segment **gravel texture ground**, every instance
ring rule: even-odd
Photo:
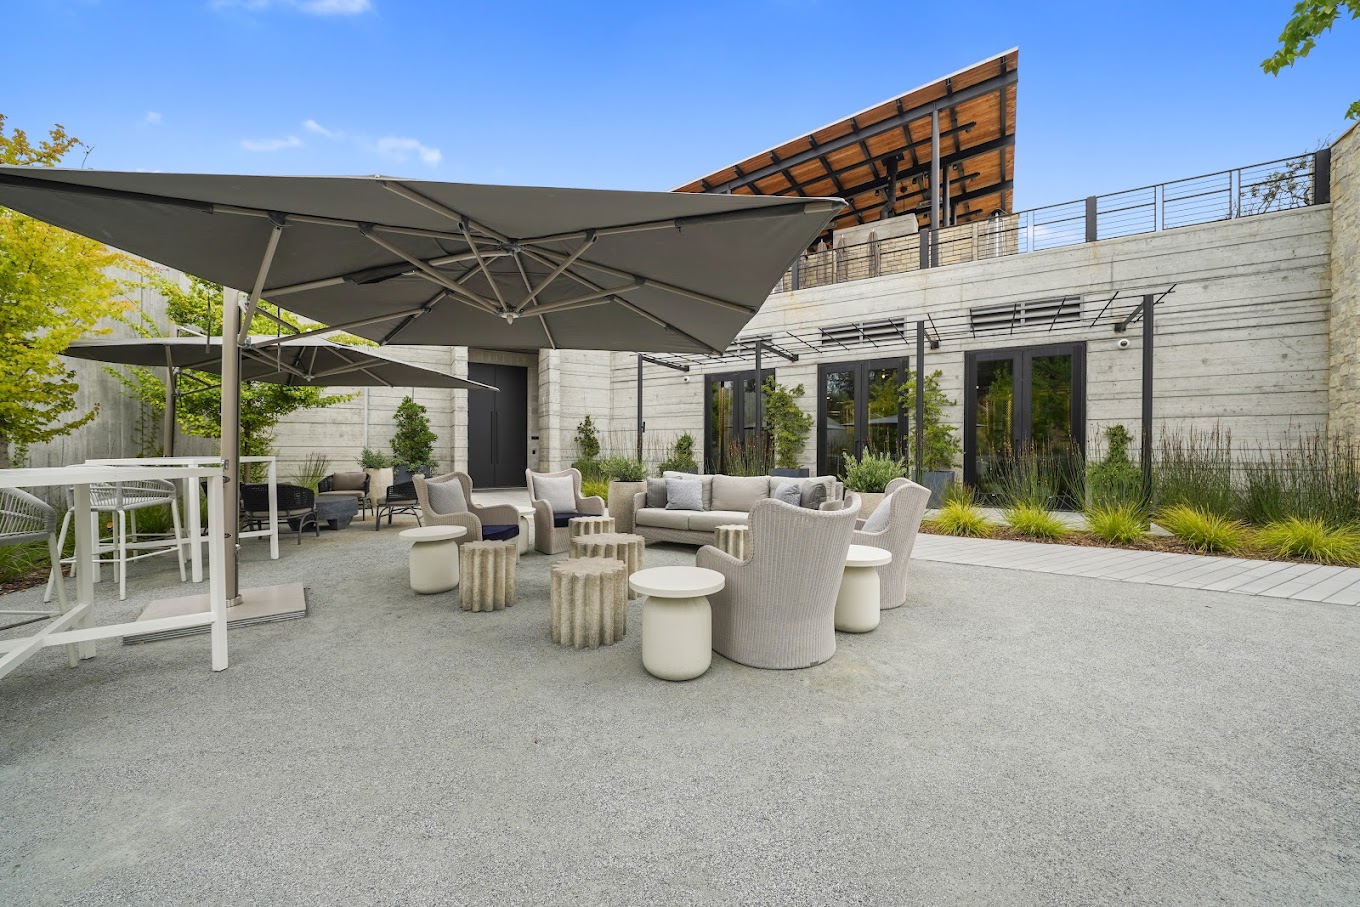
[[[913,566],[912,606],[888,612],[875,633],[840,636],[831,662],[799,672],[755,671],[718,658],[703,678],[679,685],[650,678],[640,664],[640,603],[632,604],[626,640],[595,652],[557,648],[548,637],[547,556],[527,554],[520,564],[518,605],[502,613],[462,613],[454,595],[420,597],[407,589],[405,547],[393,530],[356,527],[284,547],[276,563],[255,543],[244,552],[243,585],[302,580],[310,588],[311,618],[232,632],[230,670],[211,674],[205,636],[137,646],[101,643],[99,657],[73,670],[51,649],[0,683],[0,903],[93,905],[610,904],[1354,904],[1360,901],[1360,609],[922,562]],[[135,566],[126,603],[101,604],[101,622],[128,618],[151,599],[185,592],[165,560]],[[693,548],[649,548],[648,565],[693,563]]]

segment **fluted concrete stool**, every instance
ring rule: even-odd
[[[516,593],[516,565],[518,557],[517,544],[514,540],[502,541],[474,541],[461,545],[462,567],[462,580],[460,586],[460,599],[463,610],[478,611],[500,610],[514,605]]]
[[[715,530],[715,547],[742,561],[748,560],[751,552],[749,526],[741,524],[718,525]]]
[[[571,558],[586,558],[597,557],[610,558],[625,562],[627,578],[644,567],[645,539],[639,535],[623,533],[601,533],[579,536],[571,540]],[[629,598],[633,597],[629,586]]]
[[[410,585],[413,591],[423,594],[432,594],[452,591],[459,583],[459,554],[456,540],[467,534],[466,528],[453,526],[430,526],[404,530],[398,534],[400,538],[413,543],[409,557]]]
[[[724,589],[725,577],[717,571],[699,567],[671,566],[645,569],[634,574],[629,581],[634,589],[647,597],[643,604],[642,652],[644,668],[653,675],[666,680],[688,680],[702,675],[711,664],[711,606],[706,596]]]
[[[623,639],[626,634],[627,602],[626,564],[616,558],[572,558],[555,564],[551,570],[550,601],[551,636],[554,642],[564,646],[597,648],[602,645],[611,645]]]
[[[844,632],[866,633],[876,628],[880,621],[881,591],[877,567],[891,563],[892,554],[887,550],[865,545],[851,545],[847,553],[842,580],[835,605],[834,620],[835,629]]]
[[[608,516],[573,517],[568,521],[570,538],[575,538],[585,535],[605,533],[613,533],[615,529],[615,522],[613,518]]]

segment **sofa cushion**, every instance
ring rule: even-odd
[[[435,514],[447,514],[464,513],[468,511],[468,504],[461,483],[456,479],[442,482],[426,482],[426,492],[431,508]]]
[[[679,510],[670,510],[662,508],[644,508],[635,512],[634,521],[636,525],[678,530],[688,530],[690,521],[695,512]]]
[[[576,512],[575,480],[572,475],[554,477],[534,475],[533,479],[534,487],[533,491],[537,499],[548,502],[555,514]]]
[[[712,502],[710,510],[748,512],[756,501],[769,498],[769,482],[765,476],[743,477],[716,475],[712,481]]]
[[[486,541],[503,541],[518,537],[520,531],[518,524],[510,525],[484,524],[482,527],[482,539]]]
[[[667,487],[666,492],[667,502],[665,506],[667,510],[702,511],[706,509],[704,501],[702,484],[698,480],[688,479],[666,479]]]
[[[666,493],[666,479],[647,478],[646,506],[650,508],[665,508],[667,502]]]
[[[694,531],[713,532],[718,526],[732,524],[747,525],[749,518],[749,513],[740,511],[726,511],[716,510],[699,513],[691,513],[689,523],[689,530]]]
[[[351,491],[362,492],[366,476],[361,470],[357,472],[343,472],[333,474],[331,488],[335,491]]]
[[[588,516],[598,516],[598,514],[589,514],[574,512],[554,513],[553,519],[554,521],[554,528],[565,528],[569,526],[569,521],[574,518]]]
[[[794,482],[787,481],[779,483],[770,497],[788,504],[801,507],[802,491],[801,482]]]

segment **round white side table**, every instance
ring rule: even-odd
[[[851,545],[848,551],[835,609],[834,624],[837,631],[861,633],[871,631],[879,625],[881,597],[877,567],[889,564],[892,558],[891,552],[876,547],[861,545]]]
[[[423,594],[432,594],[451,591],[459,584],[459,554],[456,540],[466,534],[466,528],[451,526],[429,526],[404,530],[398,535],[402,539],[412,543],[409,559],[410,585],[413,591]]]
[[[702,675],[711,665],[712,613],[706,596],[721,590],[725,584],[725,577],[716,571],[697,567],[672,566],[644,569],[632,574],[628,582],[634,590],[647,597],[643,603],[642,652],[644,668],[654,676],[668,680],[688,680]]]

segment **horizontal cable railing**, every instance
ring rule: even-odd
[[[1010,214],[998,212],[985,220],[881,238],[870,232],[868,241],[849,245],[843,239],[802,255],[774,289],[778,292],[829,285],[928,268],[1006,256],[1304,207],[1329,201],[1330,152],[1325,149],[1289,158]],[[896,223],[890,220],[881,222],[886,233]]]

